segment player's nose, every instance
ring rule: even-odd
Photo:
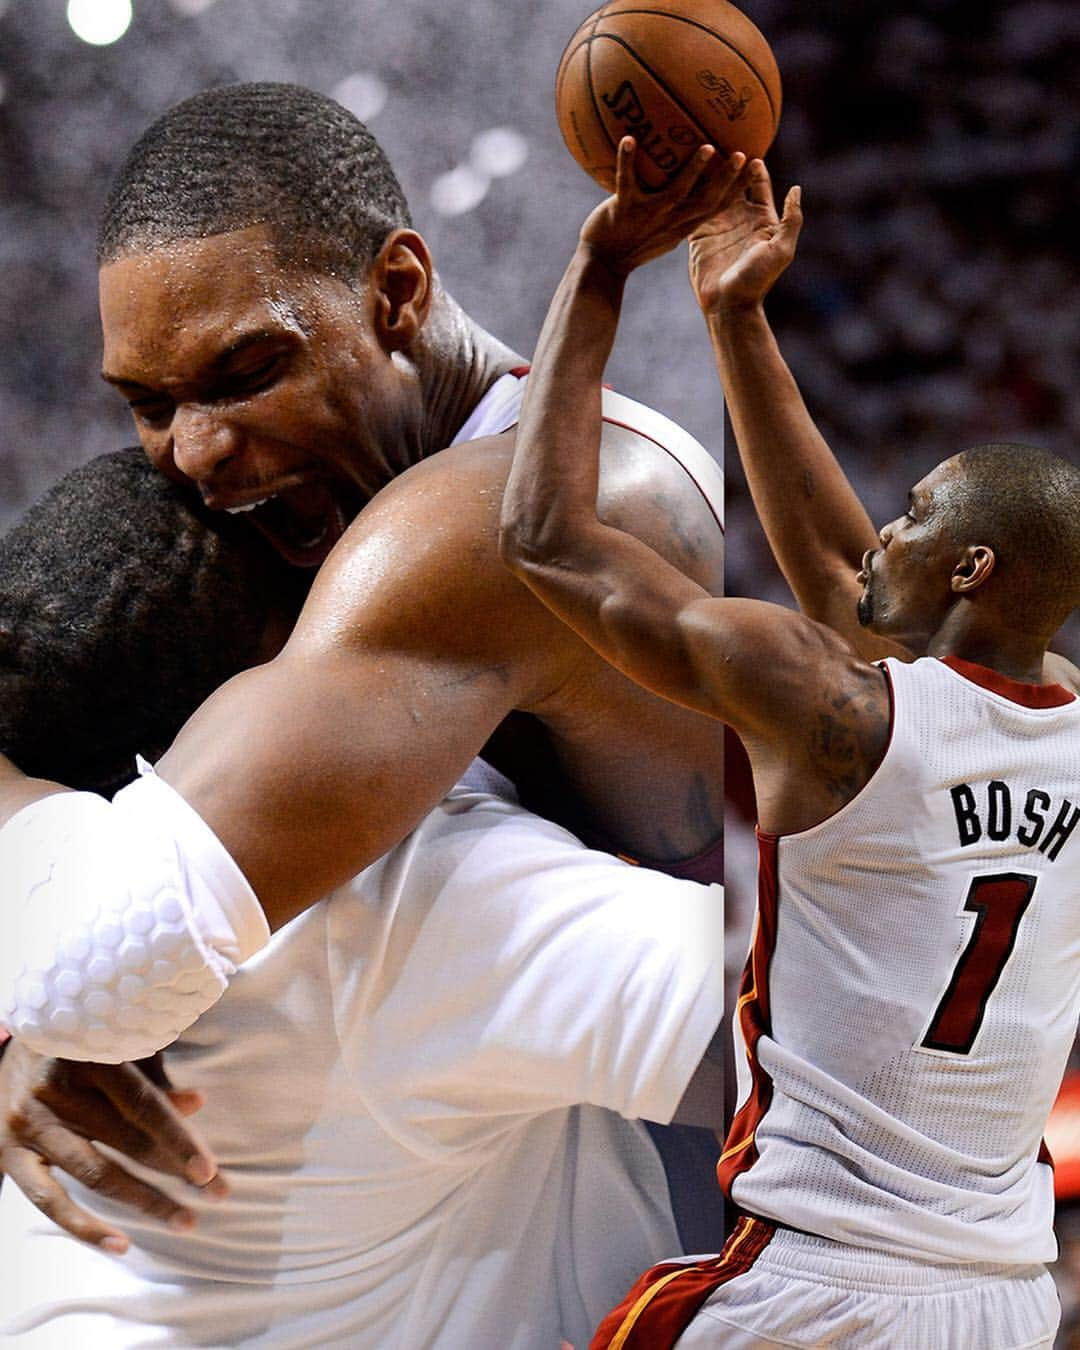
[[[172,425],[172,457],[177,469],[187,477],[197,483],[204,483],[211,479],[224,464],[238,456],[242,447],[242,440],[236,428],[220,412],[197,405],[181,404],[175,410]]]

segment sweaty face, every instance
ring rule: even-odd
[[[104,347],[103,375],[129,402],[140,441],[152,461],[171,478],[194,484],[210,508],[246,513],[288,561],[298,566],[318,567],[362,504],[408,463],[407,379],[376,338],[370,288],[350,285],[324,274],[286,266],[276,257],[267,227],[255,227],[129,255],[102,267],[99,280]]]
[[[917,652],[924,651],[954,598],[949,583],[960,552],[948,531],[948,503],[954,472],[952,461],[946,461],[911,490],[907,511],[880,530],[880,548],[866,552],[858,579],[864,587],[856,609],[861,625],[897,641]]]

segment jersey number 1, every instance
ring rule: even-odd
[[[1003,873],[973,878],[963,908],[976,915],[973,931],[955,966],[952,977],[920,1044],[925,1049],[964,1055],[970,1052],[980,1028],[988,1001],[999,981],[1015,945],[1019,925],[1034,893],[1037,877],[1018,873]]]

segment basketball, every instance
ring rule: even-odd
[[[634,164],[642,187],[658,190],[671,181],[702,143],[709,142],[723,153],[744,152],[748,158],[763,156],[775,136],[781,108],[781,83],[776,61],[764,36],[744,14],[726,0],[612,0],[591,14],[576,30],[559,61],[555,90],[556,111],[562,136],[577,162],[608,191],[613,191],[616,148],[621,139],[631,133],[639,145]]]

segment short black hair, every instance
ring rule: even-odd
[[[1080,602],[1080,468],[1043,449],[1019,443],[999,442],[971,446],[954,458],[959,472],[946,492],[951,534],[958,544],[985,544],[995,551],[995,573],[1008,595],[1008,602],[1034,631],[1056,632]]]
[[[363,276],[391,229],[412,225],[407,202],[385,152],[363,124],[335,100],[297,85],[267,82],[231,85],[204,91],[168,110],[136,141],[114,183],[104,209],[98,237],[98,265],[185,239],[207,237],[260,224],[269,226],[281,261],[355,281]]]
[[[165,479],[137,448],[104,455],[66,475],[0,539],[0,748],[26,773],[109,795],[133,776],[135,753],[157,758],[198,705],[228,678],[261,659],[268,621],[281,617],[286,633],[302,602],[301,579],[247,523],[206,513],[198,498]]]

